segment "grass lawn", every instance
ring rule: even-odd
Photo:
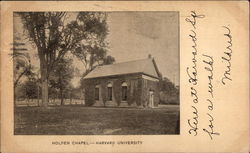
[[[71,106],[49,107],[48,109],[44,109],[40,107],[19,107],[15,108],[14,118],[15,124],[14,135],[110,135],[108,134],[117,135],[137,135],[168,134],[179,134],[178,125],[176,124],[180,121],[178,119],[179,106],[173,107],[174,106],[155,109],[124,108],[106,108],[86,107],[78,105],[80,106]]]

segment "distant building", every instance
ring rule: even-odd
[[[85,104],[88,106],[106,106],[129,107],[157,107],[159,102],[159,85],[160,73],[158,69],[154,59],[150,56],[149,58],[140,60],[126,62],[109,65],[99,66],[94,69],[94,70],[84,77],[85,97]]]

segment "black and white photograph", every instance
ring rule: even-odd
[[[180,91],[179,26],[179,11],[141,11],[131,12],[121,11],[119,12],[13,12],[13,50],[9,55],[13,59],[14,123],[14,135],[180,135]]]
[[[249,1],[243,1],[138,1],[112,1],[55,1],[1,1],[0,52],[1,82],[0,96],[1,102],[1,127],[0,152],[17,153],[33,153],[37,152],[50,153],[86,152],[91,153],[107,152],[119,153],[128,152],[133,153],[199,152],[203,153],[230,152],[249,153],[249,29]]]

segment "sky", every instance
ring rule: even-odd
[[[110,50],[109,54],[115,57],[117,62],[122,62],[132,60],[142,59],[147,58],[150,53],[154,58],[159,69],[163,76],[168,78],[176,84],[179,85],[179,43],[178,41],[179,37],[178,30],[179,26],[178,21],[179,20],[177,12],[113,12],[109,13],[108,24],[109,24],[110,32],[108,39],[110,43]]]
[[[116,63],[124,62],[134,60],[143,59],[147,58],[150,53],[155,60],[157,65],[160,72],[162,73],[163,77],[167,77],[169,79],[177,85],[179,85],[179,33],[178,12],[109,12],[107,21],[109,29],[109,34],[107,40],[109,43],[109,48],[108,55],[115,57]],[[39,67],[39,60],[36,54],[36,48],[27,42],[26,42],[28,50],[32,53],[32,64]],[[23,30],[22,25],[18,17],[14,17],[14,30],[16,35],[23,37]],[[82,72],[84,71],[84,67],[82,63],[76,59],[74,59],[74,65]],[[80,77],[76,77],[71,81],[75,87],[79,86]],[[71,18],[75,16],[74,13],[70,13]]]

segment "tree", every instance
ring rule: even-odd
[[[165,78],[161,79],[159,83],[160,83],[160,90],[162,91],[166,91],[170,93],[175,92],[176,92],[177,88],[175,87],[174,83],[171,82],[168,78],[164,77]]]
[[[25,90],[25,95],[27,103],[28,106],[30,104],[28,104],[30,99],[38,98],[37,97],[37,85],[36,80],[28,80],[24,82],[23,87],[24,92]]]
[[[115,62],[115,58],[111,56],[108,56],[104,58],[103,61],[102,65],[106,65],[113,64]]]
[[[172,103],[178,104],[179,102],[179,92],[178,88],[167,78],[165,76],[162,80],[161,78],[159,82],[160,92],[160,102],[163,103],[167,104]]]
[[[59,97],[58,94],[59,96],[58,92],[59,94],[58,88],[56,88],[52,86],[49,88],[49,99],[52,99],[54,104],[55,104],[55,99],[56,99]]]
[[[72,77],[73,79],[74,73],[74,69],[72,65],[72,59],[68,59],[64,58],[65,59],[61,59],[55,67],[52,73],[51,74],[50,79],[50,83],[51,87],[59,90],[60,97],[61,101],[61,105],[64,105],[64,99],[66,91],[71,89],[71,82],[70,84]]]
[[[16,40],[14,40],[13,47],[13,53],[9,55],[11,56],[13,60],[14,80],[14,89],[17,86],[21,78],[30,72],[31,68],[30,57],[28,53],[26,51],[28,50],[25,48],[21,48],[26,45],[17,41],[20,39],[15,37]]]
[[[23,26],[27,33],[29,40],[36,46],[39,59],[40,63],[40,69],[42,89],[42,102],[45,107],[48,105],[48,84],[49,76],[54,67],[60,60],[64,58],[65,54],[69,51],[74,50],[82,44],[92,42],[90,47],[97,48],[92,45],[96,42],[103,42],[103,40],[107,34],[106,27],[107,29],[106,20],[106,15],[103,16],[103,13],[94,12],[90,13],[81,13],[77,16],[77,20],[73,20],[67,24],[64,20],[67,20],[67,13],[63,12],[22,12],[17,14],[19,14],[22,20]],[[105,44],[99,43],[97,51],[100,51],[100,48]],[[82,52],[86,52],[86,50],[82,50]],[[90,63],[93,63],[91,59]]]
[[[107,20],[107,15],[106,13],[98,12],[80,12],[77,17],[77,21],[80,25],[84,26],[87,30],[88,31],[87,35],[87,39],[76,45],[78,46],[71,52],[84,64],[85,68],[85,71],[83,75],[84,76],[86,75],[96,67],[96,66],[101,65],[111,64],[115,61],[114,57],[110,56],[107,56],[108,46],[108,42],[107,44],[106,38],[108,34],[108,28],[106,20]]]
[[[22,43],[18,42],[19,38],[17,37],[16,36],[13,45],[13,52],[14,53],[10,54],[13,60],[13,72],[14,78],[13,76],[14,88],[14,104],[16,107],[16,89],[20,82],[23,77],[27,77],[30,78],[34,76],[34,73],[32,72],[33,68],[30,61],[30,57],[28,53],[26,48],[24,48],[25,44],[26,43]]]

